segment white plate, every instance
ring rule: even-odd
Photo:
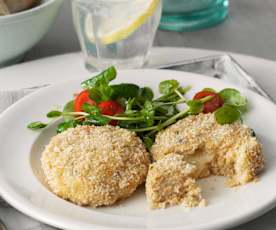
[[[45,120],[45,114],[57,105],[62,105],[72,98],[72,94],[80,90],[79,82],[83,79],[79,79],[44,89],[21,100],[1,115],[0,120],[0,138],[1,142],[0,149],[0,194],[15,207],[25,213],[41,221],[61,228],[78,230],[91,229],[96,230],[101,229],[168,229],[172,230],[181,229],[214,229],[230,227],[247,221],[260,215],[272,208],[276,200],[276,156],[273,151],[276,147],[276,138],[275,134],[276,126],[276,108],[273,104],[262,97],[244,89],[239,89],[248,99],[251,105],[250,111],[245,118],[245,122],[254,129],[264,146],[266,161],[266,169],[259,182],[250,184],[232,189],[225,187],[223,178],[214,177],[200,181],[209,204],[206,208],[197,208],[189,211],[182,207],[171,208],[166,210],[150,211],[147,206],[143,189],[139,189],[132,197],[113,207],[94,209],[80,207],[57,197],[49,191],[44,181],[39,160],[42,149],[54,133],[54,127],[50,127],[42,132],[34,132],[26,129],[26,124],[35,120]],[[220,89],[233,86],[224,82],[189,73],[154,70],[133,70],[129,71],[119,72],[116,82],[131,82],[141,85],[148,85],[156,90],[159,82],[166,79],[177,79],[184,85],[192,85],[193,89],[189,93],[190,97],[197,91],[205,87]]]

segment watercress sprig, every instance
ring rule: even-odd
[[[30,123],[27,127],[33,130],[38,130],[46,127],[53,122],[59,119],[63,120],[57,127],[57,132],[59,133],[76,126],[81,125],[104,125],[111,124],[115,121],[115,125],[134,131],[141,137],[149,150],[154,141],[156,133],[179,120],[190,115],[196,115],[200,113],[205,112],[204,107],[207,103],[211,103],[219,96],[224,104],[214,111],[216,120],[220,124],[229,124],[241,119],[242,114],[248,109],[247,100],[237,90],[228,88],[217,92],[214,89],[206,88],[202,90],[205,96],[199,99],[188,100],[184,95],[190,90],[191,86],[182,87],[178,81],[173,79],[160,82],[158,87],[160,96],[154,100],[154,94],[152,89],[148,87],[143,87],[130,83],[125,83],[112,85],[110,82],[116,78],[117,73],[115,67],[110,67],[99,74],[81,83],[81,85],[90,101],[89,103],[85,103],[76,110],[75,103],[76,100],[71,100],[64,106],[63,111],[54,110],[47,113],[46,117],[51,120],[47,123],[38,121]],[[122,107],[122,110],[114,115],[104,114],[100,105],[102,103],[111,102]],[[186,105],[185,110],[179,110],[178,105],[182,104]]]

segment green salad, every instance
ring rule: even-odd
[[[51,122],[46,123],[38,121],[30,123],[27,127],[33,130],[38,130],[46,127],[53,121],[62,118],[57,128],[57,132],[60,133],[70,128],[80,125],[112,125],[131,130],[137,133],[142,139],[147,147],[150,148],[154,141],[156,133],[184,117],[201,113],[214,113],[216,119],[219,124],[229,124],[241,119],[242,114],[247,111],[247,100],[236,89],[228,88],[218,91],[211,88],[206,88],[195,94],[192,99],[187,99],[185,95],[190,89],[190,86],[181,86],[177,80],[166,80],[159,83],[159,97],[155,97],[153,91],[150,87],[142,87],[132,83],[110,84],[116,77],[117,73],[115,67],[110,67],[99,74],[81,83],[82,91],[64,106],[63,111],[55,110],[49,112],[47,115]],[[180,104],[184,104],[185,110],[178,109]]]

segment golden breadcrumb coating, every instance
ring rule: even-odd
[[[150,165],[148,175],[146,181],[146,193],[147,199],[152,209],[159,208],[163,208],[174,205],[182,204],[187,207],[193,207],[205,205],[205,201],[201,195],[201,190],[193,177],[196,170],[196,166],[185,161],[183,156],[176,154],[169,154],[160,160]]]
[[[93,126],[77,126],[79,127],[69,129],[66,131],[53,137],[50,142],[46,147],[41,158],[42,165],[46,179],[52,191],[59,196],[80,205],[95,207],[105,205],[111,205],[118,200],[128,197],[135,191],[137,187],[145,181],[149,165],[149,156],[141,140],[137,137],[135,133],[118,127],[108,126],[103,126],[99,127]]]
[[[187,161],[194,162],[197,166],[197,177],[201,178],[213,174],[227,176],[230,187],[246,183],[256,179],[257,174],[264,168],[264,159],[260,143],[252,134],[252,130],[247,126],[240,122],[236,122],[232,124],[221,125],[217,123],[214,114],[210,113],[208,114],[201,114],[194,116],[189,116],[179,121],[175,124],[162,131],[157,135],[156,140],[151,150],[154,161],[161,159],[168,154],[173,153],[184,155]]]

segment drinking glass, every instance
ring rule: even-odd
[[[160,21],[161,13],[161,0],[72,0],[72,6],[74,23],[85,59],[86,68],[101,70],[113,65],[119,68],[138,68],[144,65],[149,50],[152,46],[154,37]]]
[[[159,29],[175,31],[189,31],[196,30],[212,26],[217,24],[221,22],[225,19],[228,14],[228,0],[163,0],[163,9],[161,21]]]

